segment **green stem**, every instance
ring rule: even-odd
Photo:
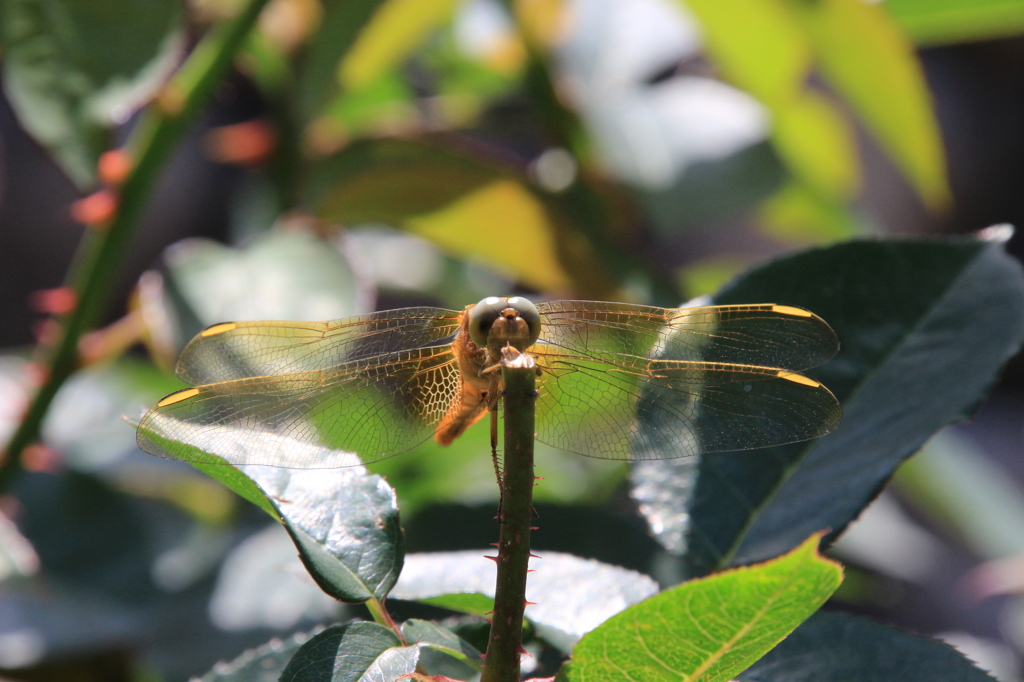
[[[393,620],[382,600],[376,598],[372,598],[363,603],[365,604],[375,622],[392,630],[403,642],[405,640],[400,628]]]
[[[141,118],[128,142],[128,153],[133,162],[131,170],[120,189],[116,214],[106,229],[90,229],[83,238],[68,276],[68,284],[77,296],[77,307],[61,320],[62,336],[46,360],[47,378],[34,397],[8,446],[0,471],[0,489],[5,488],[19,469],[21,451],[38,440],[43,419],[59,389],[76,369],[79,361],[78,342],[82,335],[96,326],[107,305],[114,276],[157,179],[174,147],[228,70],[236,53],[268,0],[250,0],[233,20],[210,30]]]
[[[502,363],[504,415],[504,472],[502,484],[502,508],[494,612],[481,682],[519,682],[520,666],[523,616],[526,602],[525,594],[530,553],[530,535],[533,509],[532,496],[535,481],[533,460],[535,423],[536,371],[533,358],[507,348]]]

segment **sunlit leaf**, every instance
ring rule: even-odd
[[[533,561],[527,585],[527,599],[534,603],[526,608],[525,616],[548,642],[566,651],[584,634],[625,608],[657,592],[657,584],[647,576],[622,568],[562,553],[543,551],[543,562]],[[492,609],[496,573],[494,564],[478,551],[461,551],[416,554],[408,555],[405,569],[391,594],[393,598],[419,601],[476,615],[483,615]],[[592,598],[596,592],[601,594],[599,601]]]
[[[271,231],[241,248],[231,248],[207,239],[191,239],[179,242],[168,249],[165,256],[177,289],[204,326],[234,320],[323,320],[338,319],[366,312],[368,298],[364,283],[358,279],[344,256],[331,243],[300,232]]]
[[[772,138],[780,156],[795,175],[820,194],[835,201],[849,198],[859,185],[859,167],[852,132],[832,103],[822,96],[806,91],[775,110],[775,124]]]
[[[835,591],[842,579],[842,568],[817,554],[818,536],[813,536],[791,553],[763,564],[736,569],[679,585],[625,610],[586,635],[574,648],[572,661],[560,675],[570,682],[624,679],[624,671],[629,671],[628,678],[655,682],[685,679],[715,682],[729,680],[775,646],[810,615]]]
[[[346,0],[324,3],[324,11],[320,27],[311,40],[298,67],[296,95],[301,114],[307,122],[320,114],[323,107],[335,97],[340,87],[337,76],[339,63],[359,37],[361,31],[385,0]]]
[[[763,230],[780,241],[799,244],[831,242],[854,236],[858,227],[848,211],[832,202],[828,202],[804,185],[792,181],[761,205],[760,216]]]
[[[752,666],[737,677],[742,682],[811,682],[823,680],[842,680],[850,682],[871,682],[879,680],[899,680],[903,682],[994,682],[994,678],[982,671],[962,654],[944,642],[904,632],[872,621],[841,613],[820,612],[815,614]]]
[[[497,164],[435,145],[392,141],[352,145],[324,164],[312,188],[309,201],[315,212],[327,219],[345,223],[384,222],[403,228],[430,239],[455,256],[474,257],[511,271],[527,285],[546,291],[569,290],[571,281],[559,255],[562,246],[556,241],[564,228],[556,222],[548,206],[515,175]],[[588,252],[583,244],[575,253],[576,261],[586,262]]]
[[[788,0],[802,17],[816,49],[819,68],[828,81],[853,107],[908,177],[926,204],[935,210],[944,207],[951,201],[941,136],[931,105],[931,99],[921,67],[910,41],[879,4],[855,0],[826,0],[810,3],[799,0]]]
[[[246,538],[228,553],[220,567],[215,588],[209,602],[208,610],[212,623],[224,631],[241,631],[262,628],[272,628],[279,631],[295,627],[300,621],[313,622],[324,622],[338,619],[341,605],[317,586],[300,567],[293,542],[286,530],[276,523],[272,523]]]
[[[816,189],[832,201],[846,201],[857,187],[859,170],[849,127],[828,100],[807,90],[805,86],[813,65],[814,47],[798,12],[785,0],[685,0],[685,4],[700,20],[709,55],[720,67],[726,79],[756,97],[769,108],[774,118],[772,141],[791,172],[803,182]]]
[[[779,105],[787,102],[802,90],[805,77],[811,67],[813,54],[811,45],[801,26],[798,18],[784,0],[685,0],[685,6],[695,14],[700,22],[709,52],[727,78],[762,101],[774,110]]]
[[[339,75],[342,85],[347,88],[358,89],[370,83],[398,64],[414,50],[429,32],[448,20],[454,10],[463,0],[385,0],[361,32],[340,65]]]
[[[109,147],[111,128],[127,121],[131,114],[152,96],[174,66],[184,46],[181,31],[181,4],[175,0],[80,0],[56,2],[40,0],[3,0],[0,4],[0,45],[3,49],[4,91],[24,129],[55,157],[60,166],[81,189],[95,184],[98,156]]]
[[[938,45],[981,40],[1017,35],[1024,31],[1024,0],[886,0],[883,7],[918,45]]]
[[[286,529],[291,536],[307,569],[323,590],[342,602],[359,603],[371,599],[383,599],[395,583],[403,566],[404,544],[394,490],[379,476],[369,475],[360,467],[325,470],[294,470],[270,467],[248,466],[242,469],[257,482],[279,514]]]

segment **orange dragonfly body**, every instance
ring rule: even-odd
[[[268,465],[297,468],[328,468],[376,461],[410,449],[431,437],[447,445],[497,405],[501,387],[496,366],[501,347],[508,343],[533,356],[538,367],[537,439],[554,447],[598,458],[631,460],[660,459],[778,445],[821,436],[837,427],[842,413],[834,396],[821,384],[797,372],[828,361],[839,347],[834,333],[823,320],[801,308],[767,304],[667,309],[628,304],[580,301],[546,301],[535,306],[524,299],[491,297],[461,311],[419,307],[381,312],[330,322],[230,322],[207,328],[186,346],[177,365],[178,376],[195,387],[169,394],[145,415],[138,429],[138,445],[151,454],[194,462]]]

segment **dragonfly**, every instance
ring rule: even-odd
[[[537,367],[536,440],[556,448],[596,458],[626,460],[664,459],[773,446],[816,438],[836,429],[842,416],[839,402],[825,386],[799,372],[824,363],[839,350],[836,335],[824,320],[803,308],[773,304],[662,308],[623,303],[561,300],[533,303],[521,296],[489,297],[460,311],[429,307],[390,310],[328,322],[263,321],[219,323],[204,330],[183,349],[175,371],[190,387],[167,395],[145,414],[136,433],[140,447],[151,454],[190,462],[296,468],[333,468],[377,461],[411,449],[431,438],[446,446],[489,413],[495,414],[502,388],[498,364],[501,347],[510,346],[533,357]]]

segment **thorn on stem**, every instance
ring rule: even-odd
[[[64,286],[58,288],[38,290],[29,295],[29,305],[37,312],[53,315],[63,315],[71,312],[77,305],[78,300],[76,292],[70,287]]]
[[[122,149],[108,151],[102,154],[99,159],[97,168],[99,177],[103,183],[112,187],[120,187],[129,174],[132,168],[132,161],[129,155]]]
[[[276,134],[270,123],[262,118],[236,124],[224,126],[214,129],[207,135],[205,147],[207,155],[217,162],[242,166],[254,166],[266,161],[272,153],[276,143]]]
[[[93,227],[107,227],[112,221],[117,210],[117,199],[113,191],[105,188],[98,191],[73,203],[71,210],[72,217],[76,222]]]

